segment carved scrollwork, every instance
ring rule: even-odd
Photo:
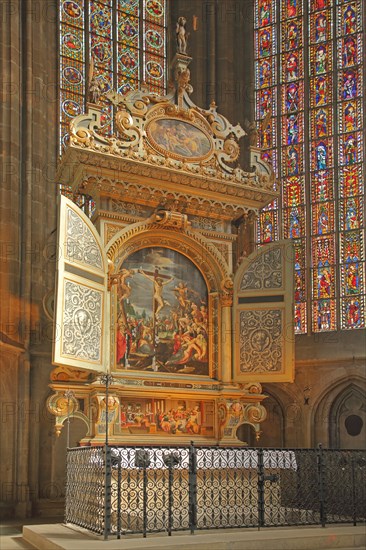
[[[54,369],[51,373],[50,377],[51,381],[57,382],[72,381],[84,381],[89,380],[91,375],[89,371],[81,370],[74,368],[70,368],[63,366],[59,366]]]
[[[250,382],[252,383],[245,384],[242,386],[244,391],[244,393],[251,394],[256,394],[260,395],[262,392],[262,387],[260,383],[254,382]]]
[[[53,394],[48,398],[46,403],[48,411],[54,416],[63,417],[70,415],[77,411],[79,407],[77,399],[73,395],[68,398],[62,392],[57,392]]]
[[[227,164],[233,164],[238,158],[240,153],[240,149],[238,144],[233,134],[231,134],[225,139],[222,150],[216,150],[216,154],[219,165],[225,170],[231,172],[235,169]]]
[[[158,210],[155,216],[155,220],[161,225],[167,227],[179,228],[184,230],[190,225],[187,215],[176,212],[169,211],[165,210]]]
[[[67,229],[66,256],[70,261],[80,263],[88,266],[97,267],[102,269],[103,265],[102,257],[99,246],[94,236],[90,230],[82,220],[79,215],[70,208],[67,208]]]
[[[228,411],[227,406],[225,401],[223,401],[218,403],[218,420],[220,425],[223,426],[226,422],[228,414]]]
[[[79,283],[72,282],[65,280],[64,293],[65,298],[63,316],[63,329],[62,352],[64,355],[89,361],[101,361],[101,341],[102,303],[102,293]]]
[[[282,325],[283,311],[279,309],[261,310],[258,311],[248,310],[240,312],[240,333],[239,337],[240,355],[240,370],[242,373],[247,372],[277,372],[282,370]]]
[[[278,248],[274,248],[262,254],[250,264],[244,274],[240,284],[240,290],[260,290],[277,289],[281,288],[283,284],[282,276],[282,250],[279,246]]]
[[[267,412],[263,405],[262,405],[258,403],[256,404],[249,404],[244,407],[244,419],[250,423],[253,424],[257,424],[262,422],[266,419],[267,415]]]
[[[117,112],[115,119],[117,128],[121,134],[123,138],[128,141],[129,148],[138,144],[142,136],[141,131],[134,125],[134,121],[131,115],[125,110],[121,110]]]
[[[233,299],[233,283],[232,279],[229,277],[227,278],[221,282],[221,288],[222,292],[220,298],[221,303],[224,307],[228,307],[232,305]]]

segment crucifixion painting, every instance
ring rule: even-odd
[[[208,349],[208,295],[205,281],[199,269],[186,257],[171,249],[160,247],[149,247],[136,252],[123,261],[116,275],[120,280],[116,287],[116,369],[123,369],[164,373],[208,375]]]

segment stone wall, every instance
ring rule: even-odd
[[[53,288],[55,264],[50,257],[54,251],[50,246],[51,233],[56,227],[56,187],[54,177],[57,151],[57,0],[4,0],[1,5],[1,63],[2,85],[1,120],[3,143],[2,153],[0,234],[2,238],[0,271],[2,295],[1,300],[1,390],[2,396],[1,437],[3,453],[1,464],[2,483],[0,501],[4,515],[8,511],[23,516],[31,513],[31,501],[39,497],[39,472],[45,470],[52,443],[52,438],[42,435],[42,423],[39,419],[39,412],[43,408],[50,368],[52,332],[49,321],[43,311],[42,301],[47,292]]]

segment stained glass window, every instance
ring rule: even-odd
[[[60,0],[60,97],[61,151],[68,138],[68,128],[71,118],[85,111],[86,93],[91,72],[97,77],[102,93],[99,101],[103,108],[103,130],[106,134],[113,132],[113,117],[112,106],[106,99],[105,95],[109,90],[114,89],[123,94],[138,87],[139,83],[144,82],[150,91],[159,94],[164,93],[166,88],[166,15],[165,10],[166,0]]]
[[[365,291],[363,151],[362,132],[362,0],[255,0],[255,35],[256,119],[261,131],[259,145],[263,150],[263,158],[271,162],[281,186],[281,200],[262,209],[258,221],[258,243],[263,244],[281,238],[294,239],[295,257],[295,333],[301,333],[365,327]],[[272,229],[270,238],[268,227],[274,228],[275,219],[279,220],[277,232]],[[263,66],[268,77],[263,78]]]

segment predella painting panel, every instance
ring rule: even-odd
[[[117,284],[116,353],[117,368],[125,370],[150,371],[159,373],[205,375],[209,375],[208,348],[208,295],[205,280],[196,266],[186,257],[171,249],[160,247],[149,247],[137,251],[124,260],[119,268],[119,279]]]

